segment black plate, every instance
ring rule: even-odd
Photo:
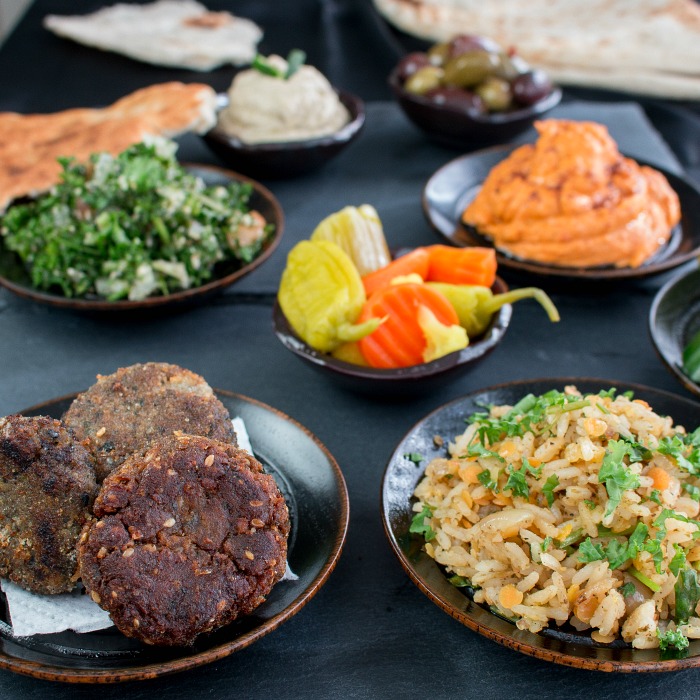
[[[279,243],[284,229],[284,214],[277,200],[268,189],[259,183],[235,172],[213,166],[197,164],[183,164],[189,172],[203,179],[208,185],[225,184],[235,181],[251,183],[253,190],[249,203],[250,208],[259,211],[268,223],[274,224],[273,236],[266,242],[261,252],[251,263],[241,265],[237,260],[220,264],[215,270],[213,278],[203,285],[161,296],[154,296],[138,301],[123,300],[109,301],[102,298],[70,298],[59,293],[47,292],[35,288],[25,267],[17,255],[5,247],[4,240],[0,235],[0,284],[19,296],[44,304],[84,312],[146,312],[154,310],[174,309],[200,303],[223,290],[251,272],[268,259]]]
[[[299,580],[278,582],[265,602],[251,615],[198,639],[193,647],[166,649],[148,646],[125,637],[114,628],[85,634],[78,634],[70,631],[58,634],[16,638],[12,634],[2,594],[0,594],[0,668],[44,679],[84,683],[89,682],[104,683],[151,678],[196,667],[222,658],[245,647],[273,630],[300,610],[324,584],[336,564],[346,536],[349,514],[348,495],[343,476],[334,458],[315,436],[288,416],[267,405],[243,396],[218,390],[217,395],[233,416],[243,417],[256,456],[274,477],[288,504],[292,526],[288,543],[288,562]],[[60,418],[74,397],[68,396],[21,411],[26,415],[49,415]]]
[[[684,387],[700,397],[700,386],[691,380],[682,370],[682,351],[694,334],[700,330],[700,269],[694,268],[671,279],[659,290],[654,299],[649,313],[649,329],[654,347],[666,366]]]
[[[641,266],[617,268],[610,266],[587,268],[550,265],[513,257],[497,249],[497,258],[500,266],[523,274],[573,280],[615,280],[640,279],[672,269],[690,260],[700,252],[700,191],[687,180],[652,164],[654,168],[663,173],[679,197],[682,215],[681,221],[672,231],[670,240],[653,256]],[[489,240],[461,222],[461,214],[469,203],[473,200],[491,169],[510,154],[517,146],[486,149],[454,159],[434,173],[424,187],[422,201],[424,213],[433,229],[450,243],[458,246],[491,245]]]
[[[673,394],[638,385],[602,379],[552,378],[516,382],[487,388],[452,401],[437,409],[415,425],[400,442],[389,460],[382,483],[382,517],[386,535],[401,564],[411,579],[427,597],[451,616],[472,630],[503,645],[537,658],[568,666],[605,671],[641,672],[664,671],[700,666],[700,640],[691,641],[687,657],[680,659],[662,659],[658,649],[637,650],[622,646],[600,646],[583,634],[568,634],[556,629],[547,629],[538,634],[520,630],[513,624],[475,603],[462,591],[450,584],[439,565],[421,549],[422,540],[408,532],[413,513],[411,509],[413,492],[429,460],[446,455],[445,448],[436,448],[434,437],[441,436],[446,443],[465,430],[465,418],[489,404],[513,404],[529,392],[538,395],[552,389],[562,390],[566,385],[575,384],[583,392],[595,392],[615,386],[620,392],[632,390],[637,398],[646,399],[657,413],[672,416],[676,424],[681,424],[690,430],[700,425],[700,404]],[[425,458],[418,466],[403,455],[419,452]],[[458,643],[456,638],[448,643]]]

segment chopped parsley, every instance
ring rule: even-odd
[[[639,477],[630,470],[622,459],[630,453],[630,445],[623,440],[610,440],[598,476],[600,483],[604,483],[608,496],[608,502],[605,513],[606,517],[611,514],[620,503],[623,491],[636,488],[640,485]]]
[[[555,474],[551,474],[547,479],[542,487],[542,491],[547,501],[548,506],[552,506],[554,499],[554,488],[559,485],[559,477]]]
[[[656,633],[659,640],[659,647],[663,652],[673,648],[679,651],[686,649],[689,645],[689,640],[680,629],[669,629],[662,633],[657,629]]]
[[[678,576],[681,569],[685,568],[686,562],[686,553],[681,547],[674,543],[673,545],[675,553],[669,564],[669,569],[674,575]]]
[[[676,461],[679,467],[683,469],[693,476],[700,476],[700,447],[697,443],[697,430],[689,435],[685,436],[678,434],[671,437],[664,437],[659,441],[658,450],[661,454],[673,457]]]
[[[403,455],[405,459],[410,461],[417,465],[425,459],[423,455],[419,453],[415,452],[411,452]]]
[[[497,482],[492,479],[491,473],[487,468],[477,475],[477,478],[482,485],[496,493],[498,492],[498,487]]]
[[[606,546],[601,543],[593,543],[590,537],[583,541],[579,547],[579,560],[585,563],[600,560],[608,560],[611,569],[617,569],[630,559],[634,559],[640,551],[646,551],[648,527],[640,521],[626,541],[616,538],[611,539]]]
[[[527,459],[523,457],[521,469],[516,469],[511,464],[506,470],[508,478],[502,490],[510,490],[513,496],[519,496],[526,499],[529,497],[529,486],[526,479],[527,472],[538,478],[541,473],[542,467],[534,468]]]
[[[539,396],[528,394],[518,401],[506,414],[499,418],[493,418],[487,413],[482,412],[474,414],[467,421],[478,424],[477,437],[480,444],[485,447],[508,437],[521,436],[530,431],[534,432],[537,426],[541,426],[548,420],[554,419],[563,412],[588,406],[589,402],[578,395],[570,395],[556,390],[552,390]]]
[[[675,620],[677,624],[685,624],[691,616],[695,615],[695,609],[700,599],[700,584],[699,584],[696,570],[691,567],[687,567],[680,570],[674,587],[675,597]]]
[[[436,538],[436,532],[432,528],[430,522],[433,515],[433,511],[429,506],[424,504],[422,510],[414,514],[411,524],[409,528],[409,532],[422,535],[426,541],[430,541]]]
[[[508,478],[502,490],[510,490],[513,497],[519,496],[525,499],[529,498],[529,487],[526,480],[526,470],[525,465],[518,470],[513,468],[512,465],[507,468]]]
[[[649,500],[650,500],[658,505],[662,505],[662,502],[660,498],[660,493],[658,489],[653,489],[650,494],[649,496]]]
[[[628,597],[632,595],[636,592],[636,588],[634,584],[630,582],[626,582],[619,590],[620,594],[624,597]]]
[[[58,158],[63,169],[59,182],[47,193],[31,201],[10,207],[1,221],[0,230],[7,248],[17,254],[28,269],[33,286],[43,290],[60,290],[65,297],[98,297],[113,301],[124,299],[137,300],[199,286],[211,279],[219,262],[238,265],[249,262],[258,255],[270,232],[270,226],[256,223],[248,208],[252,185],[240,182],[207,186],[202,178],[187,171],[175,158],[177,146],[173,141],[155,138],[130,147],[115,157],[107,153],[92,154],[87,165],[70,158]],[[247,243],[238,237],[241,227],[260,232]]]

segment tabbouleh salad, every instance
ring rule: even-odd
[[[6,247],[17,254],[28,268],[33,286],[43,290],[60,289],[66,297],[101,297],[111,301],[123,299],[136,300],[198,286],[212,278],[216,264],[225,261],[248,263],[258,255],[273,229],[258,212],[250,211],[248,204],[252,191],[251,184],[239,182],[210,186],[181,166],[174,157],[178,145],[172,141],[160,138],[136,144],[115,157],[107,153],[93,154],[86,165],[69,158],[58,159],[63,168],[60,182],[50,191],[34,200],[12,206],[0,221],[0,231]]]

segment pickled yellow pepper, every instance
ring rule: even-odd
[[[278,300],[283,313],[298,336],[310,346],[322,352],[331,352],[343,342],[356,341],[374,331],[382,323],[381,319],[372,319],[363,323],[356,324],[366,298],[360,275],[350,257],[334,242],[323,240],[300,242],[290,251],[280,284]]]
[[[434,288],[445,295],[457,312],[459,319],[460,325],[466,329],[469,338],[473,338],[482,334],[488,327],[494,313],[503,306],[525,298],[533,298],[542,306],[552,322],[560,321],[559,313],[548,295],[541,289],[532,287],[515,289],[496,295],[487,287],[472,285],[460,285],[436,282],[427,282],[427,286]]]

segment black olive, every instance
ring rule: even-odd
[[[430,64],[430,60],[426,53],[414,52],[403,57],[397,65],[397,75],[400,81],[404,81],[406,80],[420,69]]]
[[[515,78],[512,83],[512,91],[514,100],[519,104],[525,106],[529,106],[541,100],[551,93],[553,85],[545,72],[541,70],[532,70]]]
[[[483,101],[479,96],[472,92],[460,88],[448,86],[431,89],[425,96],[429,98],[434,104],[441,106],[447,106],[457,108],[473,114],[482,114],[487,111]]]

